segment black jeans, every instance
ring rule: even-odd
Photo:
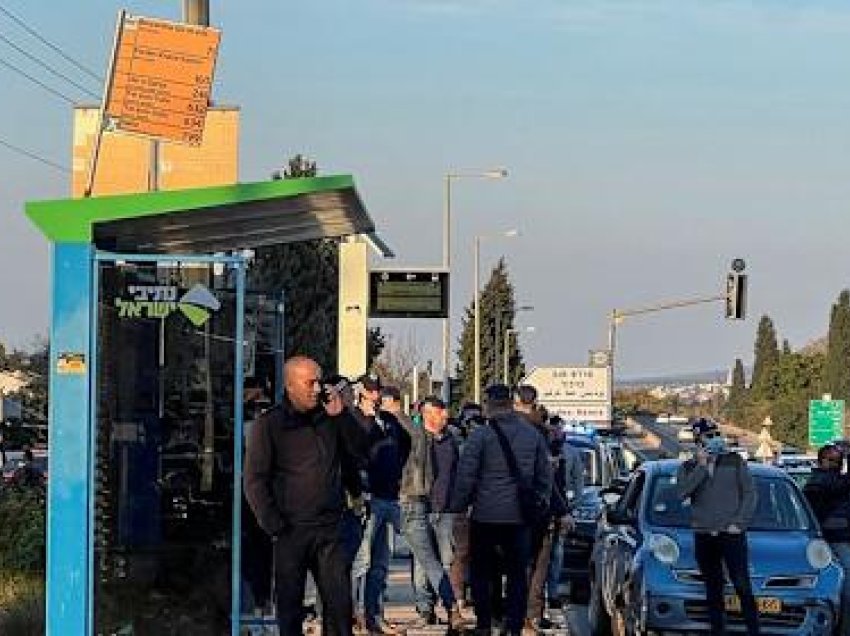
[[[731,581],[741,602],[741,608],[749,636],[758,636],[759,632],[758,614],[748,572],[748,551],[745,533],[719,533],[715,535],[698,531],[695,535],[695,558],[705,581],[708,612],[712,635],[725,635],[726,614],[724,600],[724,563]]]
[[[350,572],[337,523],[319,526],[297,526],[289,528],[281,534],[274,544],[276,603],[279,632],[281,636],[302,636],[303,610],[302,606],[307,572],[311,572],[316,583],[323,608],[323,633],[332,636],[352,636],[352,606]]]
[[[476,616],[476,629],[487,630],[491,629],[493,593],[501,591],[501,581],[497,579],[497,573],[504,571],[507,578],[507,597],[505,605],[505,626],[508,634],[520,634],[524,623],[528,593],[528,569],[530,554],[530,531],[526,526],[518,524],[497,524],[472,521],[470,528],[471,573],[472,593]]]

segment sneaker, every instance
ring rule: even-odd
[[[537,621],[537,625],[536,625],[539,630],[550,630],[555,628],[555,623],[548,618],[544,616],[544,617]]]
[[[354,613],[353,622],[353,632],[356,634],[367,634],[368,632],[365,617],[363,612],[358,611]]]
[[[375,621],[366,621],[366,628],[370,636],[379,636],[383,635],[390,636],[398,636],[402,633],[400,630],[386,621],[382,618],[380,618]]]
[[[468,625],[466,620],[462,615],[457,605],[447,611],[447,618],[449,627],[447,632],[450,634],[459,634],[464,632]]]
[[[408,624],[408,628],[413,629],[423,629],[427,627],[437,625],[438,623],[437,617],[435,613],[432,612],[427,614],[418,614],[418,617],[412,622]]]

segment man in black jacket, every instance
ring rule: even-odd
[[[364,458],[368,442],[366,433],[345,408],[340,397],[331,389],[324,397],[320,383],[321,369],[311,358],[296,356],[287,361],[284,370],[285,395],[282,403],[262,415],[253,428],[247,443],[244,476],[244,485],[246,497],[261,527],[273,539],[278,626],[281,636],[301,636],[303,616],[302,603],[307,572],[311,572],[316,580],[325,614],[323,622],[331,636],[349,636],[352,632],[352,605],[349,573],[340,538],[339,526],[344,504],[342,467],[345,456]]]
[[[818,466],[813,469],[811,476],[804,488],[804,493],[809,501],[821,526],[825,539],[829,544],[835,556],[846,572],[850,572],[850,475],[842,473],[843,455],[841,448],[835,444],[827,444],[818,451]],[[842,592],[839,635],[846,636],[850,633],[850,576],[845,575]]]
[[[487,388],[486,410],[490,425],[478,427],[467,440],[459,464],[449,510],[463,512],[470,508],[471,574],[477,633],[489,634],[492,624],[493,592],[501,593],[501,581],[496,579],[496,567],[502,565],[507,578],[507,592],[505,604],[505,625],[508,636],[519,636],[523,627],[528,599],[528,570],[531,545],[530,529],[520,502],[520,492],[526,483],[532,492],[523,493],[537,499],[549,500],[553,478],[546,441],[533,427],[512,409],[510,389],[498,383]],[[517,479],[511,464],[516,464]]]

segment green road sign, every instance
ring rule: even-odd
[[[843,425],[845,406],[844,400],[811,400],[809,406],[809,446],[819,447],[829,442],[843,437]]]

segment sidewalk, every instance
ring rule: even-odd
[[[403,628],[405,624],[415,621],[417,617],[414,606],[409,560],[405,558],[393,559],[390,571],[385,609],[385,618],[391,623]],[[550,618],[558,627],[554,629],[539,632],[543,634],[550,634],[560,636],[565,636],[570,633],[567,627],[566,612],[560,611],[556,615],[552,614]],[[446,633],[445,624],[426,628],[406,631],[407,636],[422,636],[442,634]],[[445,613],[438,608],[438,616],[441,620],[445,620]],[[471,623],[470,628],[475,626]]]

